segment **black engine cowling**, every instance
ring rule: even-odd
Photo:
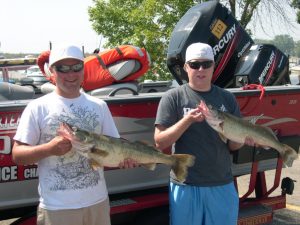
[[[238,87],[245,81],[244,77],[248,78],[248,83],[260,83],[266,85],[275,85],[289,82],[288,68],[286,66],[289,59],[274,46],[266,45],[255,45],[251,38],[226,7],[216,1],[210,1],[198,4],[188,10],[182,18],[178,22],[173,30],[168,48],[167,59],[167,66],[179,84],[187,82],[188,78],[186,73],[183,69],[186,48],[191,44],[197,42],[203,42],[212,46],[216,65],[212,80],[213,83],[221,87]],[[256,54],[262,59],[260,60],[249,59]],[[261,49],[257,51],[253,50],[256,48]],[[250,69],[245,67],[252,67]]]

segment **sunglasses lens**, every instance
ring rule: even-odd
[[[82,70],[83,68],[83,63],[79,63],[71,66],[73,71],[76,72],[78,72]]]
[[[76,72],[78,72],[82,70],[83,68],[83,63],[77,63],[79,64],[70,65],[72,66],[66,65],[59,65],[55,66],[56,70],[59,72],[63,73],[67,73],[71,71]]]
[[[207,69],[211,67],[213,63],[212,61],[204,61],[206,62],[202,62],[202,65],[203,69]]]
[[[64,73],[68,73],[70,71],[70,67],[65,65],[58,65],[57,67],[56,65],[56,70],[59,72]]]
[[[190,62],[187,64],[191,67],[189,68],[196,69],[198,70],[201,66],[203,69],[207,69],[211,67],[213,63],[213,61],[206,61],[200,62],[196,61],[194,62]]]
[[[187,64],[191,67],[189,68],[195,69],[199,69],[201,65],[200,62],[190,62]]]

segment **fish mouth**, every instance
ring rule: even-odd
[[[210,107],[207,105],[206,104],[203,100],[201,100],[199,105],[198,106],[198,110],[199,108],[201,112],[206,118],[213,117]]]
[[[73,130],[71,125],[65,122],[64,122],[62,123],[61,123],[57,131],[57,133],[58,135],[63,137],[71,141],[77,140],[76,139],[76,137],[74,133],[74,130]]]

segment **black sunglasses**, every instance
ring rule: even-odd
[[[194,62],[187,62],[187,63],[191,69],[196,69],[198,70],[201,66],[203,69],[207,69],[209,68],[213,65],[213,61],[205,61],[201,62],[197,61],[192,61]]]
[[[55,70],[62,73],[67,73],[71,71],[76,72],[78,72],[82,70],[84,66],[82,62],[80,62],[80,63],[72,65],[58,65],[54,66]]]

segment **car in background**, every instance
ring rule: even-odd
[[[174,80],[162,81],[144,80],[144,82],[139,83],[138,92],[141,93],[149,93],[160,92],[164,92],[168,90],[179,86],[178,82],[177,81],[173,79]]]
[[[170,89],[172,84],[172,81],[160,81],[146,80],[143,82],[139,83],[138,92],[141,93],[147,93],[162,92],[166,91]]]
[[[42,84],[49,82],[49,80],[43,75],[41,71],[37,65],[34,65],[25,70],[24,75],[26,76],[20,79],[21,86],[22,85],[23,86],[27,85],[32,86],[35,90],[36,93],[40,93],[41,91],[40,89]]]

